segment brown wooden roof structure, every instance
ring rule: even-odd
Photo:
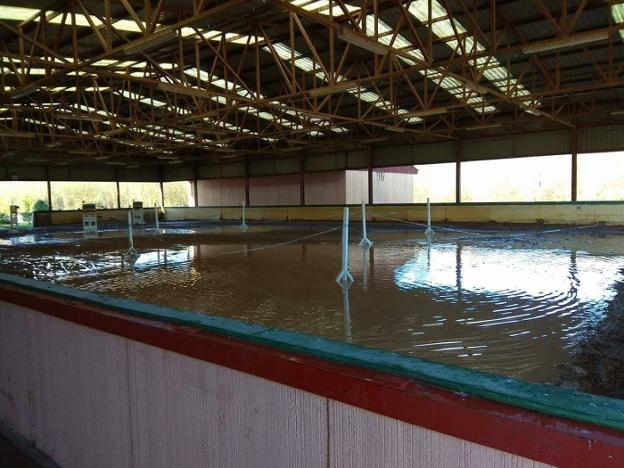
[[[623,119],[624,3],[619,1],[367,0],[122,0],[22,1],[0,0],[0,163],[104,163],[113,165],[176,164],[281,156],[294,153],[353,148],[388,140],[413,142],[448,141],[485,132],[518,132],[606,124]]]

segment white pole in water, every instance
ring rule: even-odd
[[[242,221],[240,227],[242,230],[246,230],[248,227],[247,223],[246,222],[246,204],[247,203],[243,202],[242,209]]]
[[[156,234],[160,234],[159,223],[159,215],[157,206],[155,203],[154,208],[155,224]]]
[[[430,200],[431,199],[427,198],[427,228],[425,232],[426,238],[427,236],[428,241],[431,241],[434,235],[434,232],[431,226],[431,209]]]
[[[129,245],[129,249],[125,252],[124,256],[130,258],[134,258],[140,256],[134,247],[133,238],[133,229],[132,208],[128,212],[128,231]]]
[[[349,256],[348,247],[349,225],[349,208],[345,207],[343,211],[342,244],[342,269],[336,278],[336,282],[343,285],[345,284],[349,284],[354,281],[353,277],[349,271]]]
[[[360,246],[364,248],[370,248],[374,243],[368,239],[367,234],[367,226],[366,213],[366,209],[364,201],[362,201],[361,209],[362,221],[362,238],[359,243],[359,247]]]
[[[128,212],[128,230],[129,244],[130,250],[134,250],[133,239],[133,227],[132,212],[130,209]]]

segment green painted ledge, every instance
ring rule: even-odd
[[[624,400],[573,391],[542,384],[532,383],[488,373],[345,343],[311,335],[251,324],[228,318],[180,310],[128,300],[0,273],[0,283],[7,284],[69,300],[76,300],[125,314],[196,328],[246,341],[339,363],[347,364],[408,378],[458,392],[553,416],[584,422],[624,431]]]

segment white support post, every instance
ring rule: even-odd
[[[434,232],[431,226],[431,211],[430,200],[431,199],[427,198],[427,228],[425,232],[428,241],[431,241],[434,235]]]
[[[370,248],[374,243],[368,239],[367,234],[367,226],[366,211],[366,207],[364,201],[362,201],[361,209],[362,221],[362,238],[359,243],[359,246],[366,248]]]
[[[132,212],[130,209],[128,212],[128,230],[129,244],[129,248],[130,250],[134,250],[133,237],[133,221]]]
[[[349,271],[349,254],[348,247],[349,225],[349,208],[345,207],[343,210],[342,244],[342,268],[340,272],[336,278],[336,282],[342,285],[347,285],[354,281],[353,277]]]
[[[154,206],[155,225],[155,230],[157,235],[161,234],[160,233],[159,224],[159,217],[158,208],[156,204]]]
[[[128,229],[129,249],[124,253],[124,257],[131,262],[135,261],[139,256],[139,254],[134,247],[133,236],[133,223],[132,208],[128,212]]]
[[[246,204],[247,203],[243,202],[242,209],[242,219],[240,227],[243,231],[247,230],[248,226],[246,222]]]

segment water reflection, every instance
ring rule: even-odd
[[[345,334],[345,340],[350,343],[352,340],[352,329],[351,312],[350,307],[349,292],[350,284],[344,284],[340,283],[340,287],[342,291],[343,303],[344,324]]]
[[[500,318],[469,322],[485,326],[495,326],[514,321],[535,319],[540,311],[546,313],[563,313],[576,304],[592,304],[589,320],[599,320],[606,304],[615,296],[614,285],[623,280],[621,269],[624,263],[622,256],[593,256],[582,252],[558,250],[528,249],[499,249],[457,245],[435,245],[415,249],[414,258],[397,268],[394,276],[396,285],[402,289],[426,289],[435,292],[436,296],[450,302],[460,302],[464,294],[480,294],[482,301],[498,305],[496,311],[502,313]],[[535,305],[520,312],[518,307],[521,300],[536,300]]]
[[[361,249],[362,251],[362,287],[365,292],[368,288],[369,265],[370,253],[371,247],[365,247]]]
[[[137,270],[143,270],[153,268],[159,266],[165,267],[178,265],[191,262],[197,254],[199,246],[190,246],[186,247],[181,247],[174,249],[157,249],[153,251],[140,252],[140,255],[134,263],[134,268]]]

